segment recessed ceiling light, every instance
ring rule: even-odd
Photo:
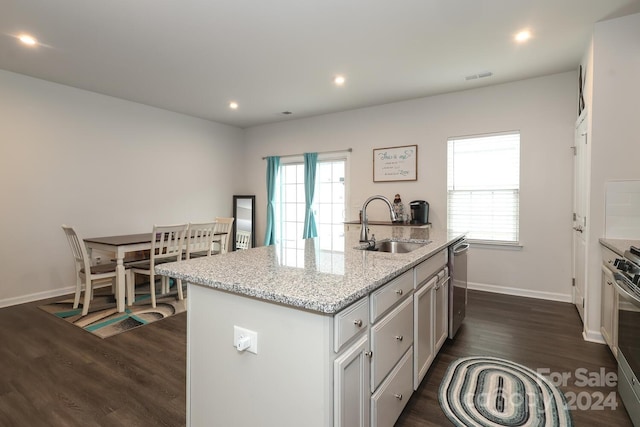
[[[335,85],[339,86],[343,86],[344,85],[346,81],[345,77],[341,75],[337,75],[336,77],[335,75],[334,81],[333,79]]]
[[[514,37],[517,42],[524,42],[530,39],[531,38],[531,34],[529,30],[523,30],[515,35],[515,37]]]
[[[229,103],[229,108],[235,110],[236,108],[237,110],[239,106],[237,102],[232,101],[232,102]]]
[[[38,43],[36,39],[35,38],[31,36],[26,34],[21,34],[23,35],[18,36],[18,38],[22,43],[27,45],[30,46],[34,46]]]

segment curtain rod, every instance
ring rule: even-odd
[[[329,154],[347,152],[352,152],[352,148],[347,148],[349,149],[341,150],[335,150],[331,151],[317,152],[317,154]],[[289,155],[278,156],[281,158],[286,157],[294,157],[301,156],[304,154],[291,154]],[[262,157],[262,161],[263,160],[267,159],[267,157]]]

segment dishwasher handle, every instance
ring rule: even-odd
[[[467,251],[468,250],[470,246],[469,243],[464,242],[454,247],[453,252],[454,255],[457,255]]]

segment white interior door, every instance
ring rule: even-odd
[[[587,210],[588,181],[587,178],[587,125],[586,112],[583,113],[577,123],[575,133],[574,164],[574,185],[573,230],[573,300],[584,322],[584,313],[586,292],[587,226],[587,220],[586,216]]]

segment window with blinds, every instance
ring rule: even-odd
[[[454,232],[467,233],[468,240],[493,243],[518,244],[519,240],[519,194],[520,172],[520,132],[515,132],[503,133],[460,138],[449,138],[448,143],[448,228]]]

